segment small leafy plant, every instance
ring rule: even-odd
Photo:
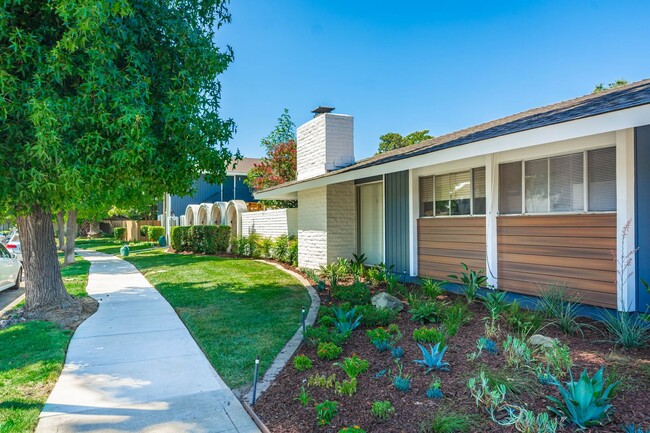
[[[338,402],[334,401],[326,400],[325,401],[316,405],[315,407],[317,423],[322,426],[323,425],[330,425],[333,419],[338,413]]]
[[[507,308],[504,314],[510,327],[523,338],[538,331],[542,325],[542,319],[541,315],[534,311],[527,311],[521,308],[521,306],[518,301],[513,301]]]
[[[300,402],[301,405],[305,407],[309,405],[309,404],[313,399],[303,385],[299,394],[296,398],[296,400]]]
[[[308,356],[304,355],[299,355],[295,357],[294,356],[293,364],[294,368],[298,371],[304,371],[308,370],[312,368],[312,362],[310,358]]]
[[[345,427],[337,432],[340,433],[368,433],[364,429],[357,425],[349,427]]]
[[[397,373],[393,377],[393,386],[399,391],[405,393],[409,391],[411,387],[411,379],[412,375],[403,373],[403,365],[396,361],[396,364],[398,368]]]
[[[322,342],[318,344],[317,353],[318,357],[322,359],[329,360],[333,360],[339,357],[342,353],[343,349],[335,344],[330,342]]]
[[[348,335],[339,333],[326,328],[328,327],[322,326],[314,327],[308,326],[305,331],[304,336],[306,343],[311,346],[317,346],[323,342],[329,342],[333,343],[337,345],[342,345],[347,339]]]
[[[436,378],[430,385],[427,390],[426,393],[427,398],[434,399],[441,399],[444,397],[443,393],[441,389],[441,382],[439,378]]]
[[[484,271],[482,270],[477,271],[468,269],[470,268],[463,262],[460,263],[464,270],[460,275],[448,275],[448,277],[464,287],[464,293],[469,304],[477,297],[480,288],[487,286],[487,277],[483,275]]]
[[[509,366],[513,366],[517,368],[521,365],[530,363],[532,359],[532,354],[530,349],[524,341],[510,335],[508,335],[507,340],[503,342],[505,356]]]
[[[333,311],[335,316],[335,320],[334,327],[339,333],[344,335],[348,335],[361,324],[361,315],[357,316],[355,307],[348,311],[345,311],[341,308],[334,308]]]
[[[351,378],[353,379],[344,380],[341,382],[336,381],[335,386],[335,393],[346,396],[351,396],[355,394],[357,390],[357,378]]]
[[[321,266],[319,270],[320,277],[327,279],[330,285],[330,287],[334,287],[338,285],[339,280],[345,277],[346,269],[342,267],[338,262],[333,262],[326,265]]]
[[[413,338],[416,342],[421,343],[438,343],[445,344],[447,337],[444,332],[438,329],[434,328],[428,328],[425,326],[414,330],[413,333]]]
[[[439,296],[443,294],[443,287],[444,283],[440,281],[435,280],[431,278],[422,278],[420,281],[421,288],[425,295],[431,299],[434,299]]]
[[[333,365],[340,367],[346,374],[350,379],[355,379],[359,374],[367,371],[369,367],[369,362],[355,355],[351,357],[347,357],[341,362],[336,363]]]
[[[571,381],[566,382],[566,387],[556,383],[561,399],[549,396],[546,398],[556,405],[549,408],[553,413],[570,421],[582,430],[588,427],[602,425],[608,421],[613,408],[610,402],[610,395],[619,382],[615,382],[606,386],[605,379],[603,378],[604,368],[601,368],[590,378],[585,368],[576,382],[571,374]]]
[[[360,281],[356,281],[349,285],[339,285],[332,288],[331,294],[334,299],[341,302],[348,302],[352,305],[362,305],[370,303],[371,294],[367,284]]]
[[[468,382],[468,387],[472,396],[474,397],[477,408],[483,408],[487,413],[491,414],[500,407],[505,402],[506,389],[505,385],[501,384],[492,387],[489,380],[484,371],[481,371],[478,377],[471,377]]]
[[[489,314],[491,319],[495,320],[498,319],[505,309],[507,305],[505,300],[507,293],[503,291],[494,290],[487,293],[481,300],[486,308]]]
[[[459,328],[470,321],[472,315],[467,306],[468,305],[456,303],[444,309],[443,321],[443,325],[449,336],[455,336]]]
[[[503,408],[507,412],[507,416],[498,418],[493,414],[491,418],[501,426],[514,426],[517,431],[523,433],[555,433],[559,425],[559,420],[550,418],[548,413],[544,412],[537,415],[532,411],[516,405],[507,405]]]
[[[395,410],[390,401],[386,400],[387,401],[373,401],[371,408],[371,414],[376,417],[384,421],[388,419],[390,415],[392,415],[395,411]]]
[[[387,328],[379,327],[375,329],[366,331],[366,334],[370,341],[380,352],[388,350],[401,338],[401,333],[396,325],[391,325]]]
[[[447,349],[447,345],[440,350],[440,343],[438,343],[434,346],[429,345],[429,351],[426,350],[422,345],[418,344],[419,347],[423,355],[423,359],[419,360],[414,360],[413,362],[426,367],[425,375],[434,370],[442,370],[444,371],[449,370],[449,363],[442,360]]]
[[[544,349],[544,355],[546,363],[553,376],[560,378],[564,376],[571,368],[573,364],[570,354],[570,350],[568,346],[560,344],[555,340],[552,347]]]
[[[387,326],[396,320],[398,312],[390,308],[383,307],[381,308],[377,308],[372,305],[359,306],[357,311],[362,315],[361,323],[366,326]]]
[[[428,323],[433,323],[437,322],[442,314],[440,305],[436,302],[430,301],[426,301],[422,302],[419,302],[415,305],[409,310],[410,316],[410,320],[421,324]]]
[[[321,374],[314,374],[309,377],[307,383],[307,387],[317,387],[329,389],[335,386],[336,379],[336,375],[334,374],[326,377],[325,375]]]
[[[480,357],[483,351],[484,350],[490,354],[498,354],[498,349],[497,345],[495,341],[486,337],[482,337],[478,339],[476,344],[477,350],[471,354],[466,357],[470,360],[475,360]]]
[[[358,278],[364,278],[366,269],[365,264],[367,260],[366,254],[362,254],[358,255],[353,253],[353,257],[350,262],[349,267],[352,274]]]

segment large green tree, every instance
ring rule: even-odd
[[[52,224],[53,213],[63,210],[107,210],[112,203],[127,207],[142,201],[142,196],[159,197],[165,192],[184,196],[192,190],[194,180],[205,171],[208,181],[217,182],[223,178],[233,155],[224,145],[232,136],[235,124],[218,116],[220,89],[218,77],[233,59],[231,48],[218,49],[215,40],[217,29],[230,19],[226,0],[112,0],[92,2],[77,0],[7,0],[0,3],[0,142],[3,150],[0,154],[0,204],[15,216],[21,234],[26,281],[26,311],[34,317],[45,316],[55,308],[80,308],[66,293],[60,277]]]
[[[629,84],[628,80],[623,79],[619,79],[614,82],[607,85],[600,83],[596,85],[592,93],[599,93],[604,91],[607,90],[613,89]]]
[[[398,133],[390,132],[381,136],[380,137],[380,143],[378,147],[378,153],[382,153],[418,143],[427,139],[434,138],[429,134],[429,130],[423,130],[419,131],[416,131],[404,136]]]

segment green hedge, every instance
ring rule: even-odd
[[[268,258],[293,265],[297,267],[298,255],[298,243],[295,237],[284,235],[274,239],[270,238],[263,238],[254,233],[247,237],[244,236],[233,239],[233,245],[232,252],[239,256],[257,258]]]
[[[159,237],[165,235],[165,231],[163,227],[159,226],[148,226],[148,238],[152,241],[158,241]]]
[[[141,237],[149,238],[148,237],[148,231],[150,226],[148,225],[142,225],[140,226],[139,227],[139,233]]]
[[[113,231],[114,237],[119,240],[125,240],[126,236],[127,229],[124,227],[117,227],[113,229]]]
[[[226,251],[229,245],[231,227],[227,226],[209,226],[184,226],[172,227],[171,234],[171,245],[174,250],[178,252],[187,252],[211,254],[221,253]]]

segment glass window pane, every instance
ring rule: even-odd
[[[616,211],[616,151],[614,147],[588,151],[588,193],[589,211]]]
[[[433,216],[433,176],[429,176],[427,177],[423,177],[419,179],[420,185],[420,216]]]
[[[435,214],[440,216],[451,215],[449,199],[450,200],[451,179],[451,175],[439,175],[435,177]]]
[[[549,162],[550,168],[550,203],[552,212],[572,212],[584,210],[584,180],[583,173],[584,169],[583,158],[583,153],[578,153],[564,156],[550,158]]]
[[[471,215],[471,209],[470,205],[471,197],[471,184],[470,171],[455,173],[450,175],[451,188],[449,193],[451,201],[451,215]]]
[[[474,206],[473,213],[476,215],[484,215],[486,206],[486,174],[485,167],[481,167],[472,170],[473,178],[472,180],[473,184],[473,194]]]
[[[548,158],[538,160],[528,161],[525,162],[525,209],[526,213],[543,213],[549,211],[548,203]]]
[[[502,214],[517,214],[522,212],[521,206],[522,200],[522,166],[521,162],[513,162],[499,165],[499,212]]]

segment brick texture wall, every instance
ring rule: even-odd
[[[353,116],[329,113],[320,115],[297,128],[297,179],[302,180],[323,174],[331,170],[349,165],[354,163],[353,132]]]
[[[327,187],[322,187],[298,192],[298,244],[299,248],[298,261],[299,267],[315,269],[326,263],[327,259]]]
[[[353,181],[341,183],[327,186],[327,261],[331,262],[335,260],[339,257],[351,258],[353,253],[357,253],[356,217],[356,188]]]

